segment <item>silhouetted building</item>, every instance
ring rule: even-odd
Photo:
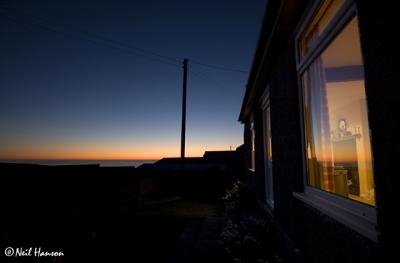
[[[181,158],[164,158],[152,164],[143,164],[136,169],[139,177],[139,190],[142,201],[157,199],[168,198],[177,196],[185,198],[211,200],[219,200],[222,196],[226,187],[239,177],[242,174],[243,160],[242,154],[240,146],[237,151],[206,151],[202,157],[195,157],[185,158],[185,173],[181,173]]]
[[[398,123],[400,119],[393,116],[399,104],[399,59],[394,32],[400,32],[392,4],[378,4],[370,1],[350,0],[303,1],[289,0],[285,1],[269,0],[260,36],[248,81],[239,119],[245,126],[244,135],[245,145],[246,181],[256,194],[260,204],[274,222],[282,240],[293,256],[304,259],[308,262],[372,262],[395,251],[393,240],[397,238],[399,217],[394,207],[398,207],[396,190],[399,186],[395,156],[399,157]]]
[[[237,155],[238,155],[236,151],[206,151],[202,157],[185,157],[185,167],[186,171],[205,171],[213,169],[223,172],[233,168],[237,160]],[[181,167],[181,158],[163,158],[156,162],[151,164],[144,164],[138,167],[139,170],[156,170],[172,172],[180,171]]]

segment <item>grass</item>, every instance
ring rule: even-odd
[[[153,216],[164,216],[179,217],[196,218],[200,218],[213,217],[218,216],[219,212],[217,205],[213,204],[206,203],[194,201],[182,200],[177,200],[164,204],[146,205],[139,209],[138,208],[137,214],[138,216],[142,215]]]

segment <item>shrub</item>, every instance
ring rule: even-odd
[[[232,210],[240,208],[247,203],[248,195],[249,195],[247,187],[240,181],[236,181],[231,188],[226,191],[225,190],[225,195],[222,199],[224,203],[226,209],[228,209]]]
[[[227,254],[235,263],[273,263],[284,262],[279,256],[276,249],[274,235],[269,224],[263,219],[252,217],[248,217],[236,224],[229,219],[221,234],[221,239]]]

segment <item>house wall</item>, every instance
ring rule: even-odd
[[[264,177],[265,169],[265,156],[264,147],[257,147],[257,146],[261,146],[264,144],[264,140],[263,136],[264,132],[263,128],[262,111],[258,107],[254,113],[254,120],[255,120],[254,124],[256,132],[255,145],[256,143],[256,155],[255,171],[254,186],[254,190],[257,194],[260,200],[265,200],[265,175]]]
[[[384,246],[386,255],[396,255],[397,246],[393,240],[397,239],[400,232],[399,227],[400,218],[397,212],[399,207],[398,198],[399,189],[398,160],[400,156],[399,133],[396,127],[400,127],[400,119],[397,114],[400,95],[400,69],[399,65],[400,57],[398,35],[400,31],[400,25],[398,21],[398,10],[392,2],[378,5],[368,1],[357,0],[360,31],[361,37],[361,46],[363,53],[366,83],[366,90],[374,165],[375,185],[379,228],[382,233],[381,242]]]
[[[290,253],[307,262],[350,262],[375,262],[395,251],[394,243],[389,242],[397,237],[399,217],[396,213],[397,202],[396,193],[399,181],[396,171],[396,157],[400,156],[396,129],[399,125],[399,118],[394,116],[399,96],[399,53],[396,48],[397,38],[395,32],[400,32],[398,24],[393,21],[396,16],[391,16],[389,9],[396,10],[388,5],[377,6],[366,1],[355,1],[358,5],[358,15],[365,72],[365,80],[374,164],[374,173],[376,190],[378,229],[381,233],[378,242],[372,241],[293,196],[293,192],[302,192],[304,187],[303,156],[301,132],[301,111],[295,59],[295,43],[290,37],[294,32],[296,23],[288,31],[286,45],[281,48],[276,61],[271,61],[274,65],[274,70],[261,73],[266,76],[257,79],[256,88],[260,96],[254,96],[259,99],[267,84],[270,84],[271,122],[273,161],[273,180],[275,204],[273,214],[273,218],[284,242],[291,249]],[[264,163],[262,121],[259,101],[253,101],[256,132],[256,172],[251,179],[251,185],[261,202],[265,201],[264,173]],[[250,146],[248,133],[249,123],[245,127],[245,143]]]
[[[250,125],[250,121],[247,121],[244,126],[244,150],[245,154],[244,158],[245,168],[245,176],[244,180],[246,184],[252,188],[253,188],[254,182],[253,183],[254,176],[254,172],[250,171],[248,167],[251,167],[251,144]]]
[[[293,192],[302,192],[304,184],[300,122],[300,109],[297,76],[295,65],[294,42],[290,42],[283,52],[274,74],[270,81],[271,91],[271,119],[273,154],[273,177],[275,193],[275,209],[274,213],[275,221],[279,228],[283,230],[282,234],[287,236],[282,239],[294,243],[295,247],[300,250],[300,256],[306,258],[308,262],[321,262],[321,258],[325,262],[372,262],[377,259],[378,247],[371,241],[326,215],[318,210],[307,205],[293,196]],[[294,247],[290,242],[288,247]]]

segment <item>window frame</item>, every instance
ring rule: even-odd
[[[248,170],[254,173],[256,168],[256,148],[255,150],[256,144],[256,136],[255,123],[254,112],[249,120],[250,146],[250,165],[248,168]],[[253,146],[254,148],[254,154],[253,151]]]
[[[353,0],[347,0],[341,7],[329,23],[320,38],[308,52],[302,58],[299,45],[302,34],[319,9],[323,0],[316,0],[306,10],[299,24],[294,37],[295,45],[296,66],[300,111],[300,115],[302,155],[303,180],[304,188],[304,192],[293,192],[294,197],[310,206],[315,208],[331,217],[362,235],[377,243],[379,233],[377,229],[376,208],[335,194],[327,192],[309,185],[308,180],[306,145],[304,117],[303,86],[301,76],[313,62],[333,41],[352,18],[357,16],[357,11],[356,6]]]
[[[270,98],[270,87],[268,84],[261,98],[262,121],[263,123],[263,134],[264,166],[265,189],[265,201],[269,207],[269,208],[273,210],[274,208],[274,201],[275,197],[274,196],[273,177],[273,173],[272,169],[273,165],[273,158],[271,158],[272,163],[271,172],[267,172],[268,167],[266,163],[267,163],[268,159],[267,152],[267,148],[269,144],[266,140],[267,134],[266,127],[267,127],[265,122],[266,120],[265,115],[267,110],[269,110],[269,116],[270,128],[271,130],[270,111],[271,113]],[[267,179],[268,179],[271,185],[267,185]],[[268,198],[270,194],[272,198]],[[270,134],[270,135],[272,139],[272,134]],[[272,145],[271,148],[272,150]]]

